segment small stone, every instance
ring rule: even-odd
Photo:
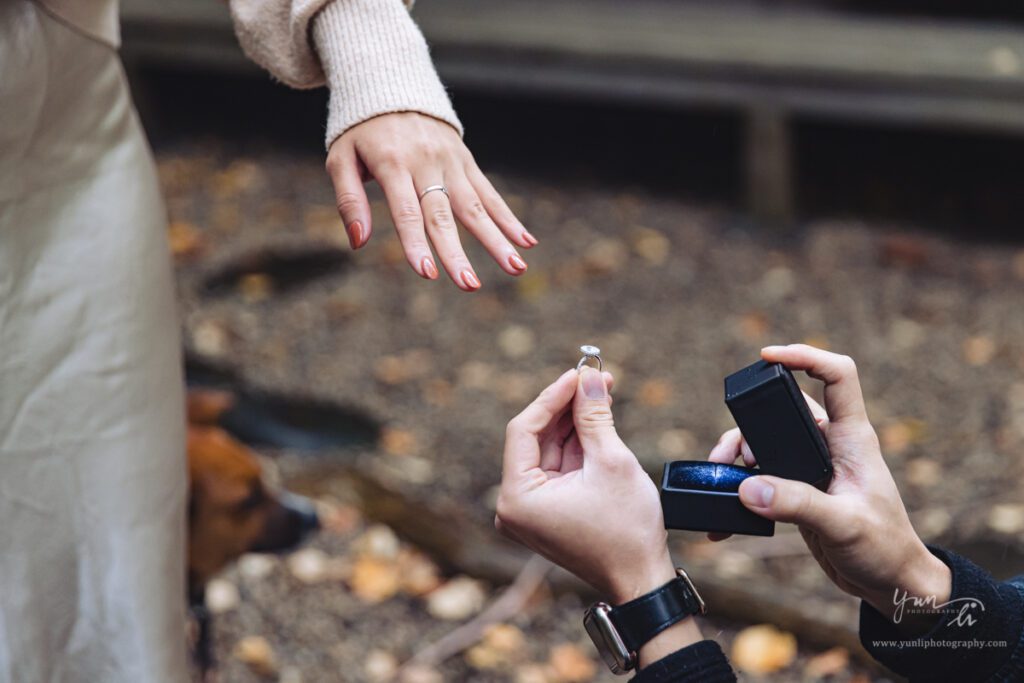
[[[535,663],[529,663],[517,668],[514,674],[514,683],[556,683],[557,679],[556,674],[551,666]]]
[[[294,553],[287,559],[287,565],[292,575],[301,582],[311,584],[323,581],[327,576],[329,564],[329,557],[322,551],[315,548],[305,548]]]
[[[731,655],[732,663],[738,668],[747,673],[760,675],[769,674],[783,669],[791,665],[797,654],[797,640],[792,634],[780,631],[775,626],[764,624],[748,627],[739,632],[732,644]]]
[[[907,463],[905,474],[906,480],[913,485],[925,488],[929,488],[939,483],[943,477],[943,469],[936,461],[922,457],[913,459]]]
[[[480,643],[471,648],[466,654],[466,660],[472,666],[479,669],[501,669],[510,667],[524,657],[526,649],[526,639],[521,630],[510,624],[493,624],[487,628]]]
[[[394,655],[384,650],[378,649],[371,649],[368,653],[363,665],[364,672],[369,680],[373,683],[385,683],[392,680],[398,669],[398,663]]]
[[[424,665],[410,665],[402,668],[399,680],[399,683],[444,683],[443,676],[434,668]]]
[[[193,344],[200,355],[216,358],[224,357],[229,352],[229,334],[223,325],[213,320],[204,320],[197,324],[192,332]]]
[[[269,642],[263,637],[254,635],[245,637],[238,641],[233,651],[233,656],[251,668],[255,673],[265,676],[271,676],[275,674],[277,669],[275,654]]]
[[[437,619],[456,621],[465,619],[477,613],[483,608],[486,599],[486,595],[481,583],[468,577],[456,577],[428,595],[427,600],[427,611]]]
[[[248,580],[261,580],[269,576],[274,571],[279,561],[273,556],[262,554],[249,553],[241,557],[238,563],[239,573]]]
[[[1020,504],[1011,504],[997,504],[991,509],[988,518],[988,526],[995,531],[1006,534],[1016,534],[1024,530],[1024,505]]]
[[[585,683],[595,677],[597,670],[595,662],[577,645],[570,643],[565,643],[551,648],[549,662],[558,679],[567,683]]]
[[[520,358],[529,354],[533,351],[535,344],[535,335],[529,328],[519,325],[509,325],[498,335],[498,344],[503,353],[509,358]]]
[[[240,601],[240,595],[237,587],[228,580],[218,578],[212,580],[207,584],[205,594],[205,604],[212,614],[222,614],[236,608]]]
[[[358,555],[389,559],[397,559],[401,548],[399,539],[391,528],[382,524],[373,524],[360,537],[353,542],[353,549]]]

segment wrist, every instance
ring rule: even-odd
[[[646,563],[641,563],[635,567],[629,573],[613,577],[608,597],[610,602],[613,606],[618,606],[639,597],[660,587],[676,578],[675,568],[666,548],[664,554]]]
[[[919,628],[930,623],[932,615],[937,614],[935,607],[946,603],[951,599],[952,583],[952,574],[948,566],[919,541],[912,558],[904,563],[891,586],[864,597],[869,604],[892,621],[906,625],[908,629]]]

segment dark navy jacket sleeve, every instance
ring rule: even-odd
[[[893,671],[913,681],[1024,681],[1024,647],[1022,641],[1024,626],[1024,576],[1000,583],[984,570],[966,559],[943,549],[931,547],[931,551],[951,568],[952,576],[951,610],[941,616],[929,631],[915,638],[909,637],[888,619],[865,602],[861,604],[860,636],[863,646],[878,661]]]
[[[679,650],[644,668],[632,679],[631,683],[734,683],[737,679],[717,641],[704,640]]]

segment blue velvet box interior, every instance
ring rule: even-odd
[[[738,492],[740,483],[750,476],[760,474],[759,470],[736,466],[699,461],[676,461],[665,464],[661,487],[661,499],[666,528],[698,531],[767,536],[774,535],[775,523],[750,511],[740,502]]]

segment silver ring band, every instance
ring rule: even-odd
[[[600,354],[600,349],[595,346],[589,345],[580,346],[580,350],[583,355],[576,367],[578,373],[581,369],[588,361],[593,359],[597,361],[599,371],[603,371],[603,363]]]
[[[419,200],[422,201],[425,196],[429,193],[434,191],[438,191],[443,192],[445,196],[450,198],[447,187],[443,185],[433,185],[428,187],[419,194]]]

